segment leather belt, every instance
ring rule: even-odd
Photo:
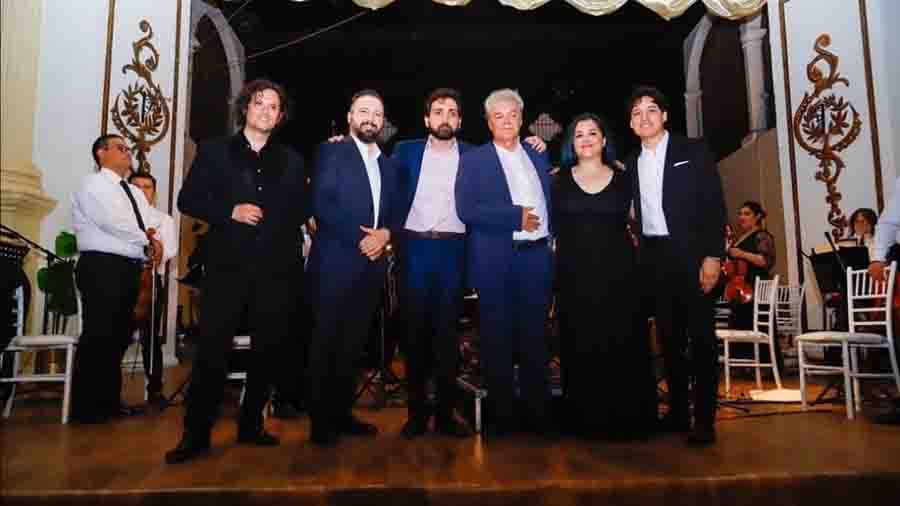
[[[117,260],[122,261],[136,265],[143,266],[144,260],[107,252],[97,251],[82,251],[79,256],[95,256],[104,257]]]
[[[414,231],[408,229],[404,231],[407,237],[413,239],[440,240],[460,240],[465,238],[465,234],[456,232],[434,231]]]
[[[530,249],[538,247],[546,246],[548,243],[548,237],[544,237],[536,240],[513,240],[513,249],[518,251]]]

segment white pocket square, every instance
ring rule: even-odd
[[[672,167],[676,167],[685,164],[689,163],[689,160],[682,160],[684,161],[675,162]]]

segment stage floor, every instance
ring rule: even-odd
[[[12,417],[2,423],[1,503],[8,504],[315,504],[555,504],[755,504],[874,504],[874,500],[892,503],[900,496],[900,425],[876,425],[863,418],[846,421],[842,405],[822,404],[803,414],[795,404],[752,404],[748,414],[722,409],[717,424],[719,440],[715,446],[702,450],[687,448],[682,436],[662,435],[643,442],[616,443],[563,438],[556,443],[526,436],[484,441],[481,436],[460,440],[430,436],[407,442],[399,436],[406,409],[358,409],[358,415],[379,425],[382,434],[372,439],[343,439],[337,448],[322,450],[308,443],[309,420],[268,420],[268,428],[283,439],[280,448],[239,447],[235,440],[236,388],[215,430],[211,456],[173,467],[163,463],[164,453],[179,441],[182,407],[94,426],[60,424],[58,399],[18,401]],[[142,384],[138,376],[128,380],[127,395],[137,402]],[[167,385],[175,385],[184,368],[167,371]],[[751,387],[746,380],[738,382],[738,389]]]

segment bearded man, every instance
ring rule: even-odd
[[[382,154],[376,141],[384,126],[384,104],[378,92],[367,89],[353,95],[347,117],[350,135],[340,142],[324,143],[320,146],[313,177],[312,214],[318,226],[309,255],[307,270],[312,280],[312,294],[316,320],[309,347],[307,398],[311,423],[311,441],[318,446],[334,446],[340,436],[375,436],[378,428],[352,415],[358,363],[385,282],[387,263],[383,254],[401,220],[400,185],[399,172],[391,160]]]

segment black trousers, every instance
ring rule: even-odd
[[[307,404],[313,429],[330,427],[351,415],[358,378],[358,367],[379,299],[383,293],[386,275],[384,265],[371,264],[347,286],[324,286],[318,290],[314,304],[315,322],[308,349],[307,390]],[[316,274],[322,284],[329,285],[329,272]]]
[[[680,252],[675,251],[670,240],[643,237],[640,261],[645,277],[644,289],[656,292],[652,298],[656,317],[657,331],[661,337],[670,402],[670,413],[676,420],[687,420],[689,416],[689,385],[693,382],[692,395],[693,399],[695,423],[699,425],[712,425],[714,421],[718,382],[717,349],[713,317],[713,294],[703,294],[699,285],[699,267],[679,256]]]
[[[76,351],[73,368],[72,415],[75,419],[101,419],[114,415],[119,409],[122,380],[121,371],[121,362],[130,340],[133,327],[133,312],[137,298],[141,266],[139,262],[116,255],[92,252],[82,252],[76,267],[76,282],[82,297],[82,333]]]
[[[209,271],[202,286],[200,308],[200,330],[194,358],[191,382],[186,404],[185,429],[201,436],[209,433],[217,417],[222,400],[233,339],[240,327],[245,308],[249,312],[251,348],[248,354],[246,390],[240,413],[239,424],[246,427],[260,427],[262,423],[262,411],[273,385],[290,389],[297,369],[301,366],[292,350],[296,340],[293,332],[296,326],[291,320],[298,290],[291,275],[262,273],[251,267],[236,271]]]

